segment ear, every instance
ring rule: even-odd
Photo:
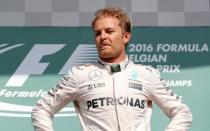
[[[131,38],[131,33],[129,32],[125,32],[124,35],[124,43],[127,44]]]

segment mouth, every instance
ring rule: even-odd
[[[103,49],[107,47],[110,47],[110,44],[105,43],[101,43],[103,44],[100,44],[99,48],[100,46],[100,49]]]

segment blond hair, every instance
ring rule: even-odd
[[[100,9],[95,12],[95,17],[92,22],[92,29],[94,26],[96,21],[101,18],[109,16],[117,18],[119,21],[119,25],[124,33],[127,32],[131,32],[131,23],[130,19],[127,14],[122,8],[116,7],[105,7],[107,8]]]

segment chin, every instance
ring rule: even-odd
[[[102,53],[101,55],[100,53],[100,58],[104,59],[108,59],[113,57],[111,56],[113,55],[109,54]]]

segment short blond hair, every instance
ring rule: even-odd
[[[122,8],[116,7],[108,7],[100,9],[95,12],[95,17],[92,22],[92,28],[94,28],[95,24],[96,21],[101,18],[109,16],[117,18],[119,20],[119,24],[123,32],[131,32],[131,23],[130,19],[127,14]]]

